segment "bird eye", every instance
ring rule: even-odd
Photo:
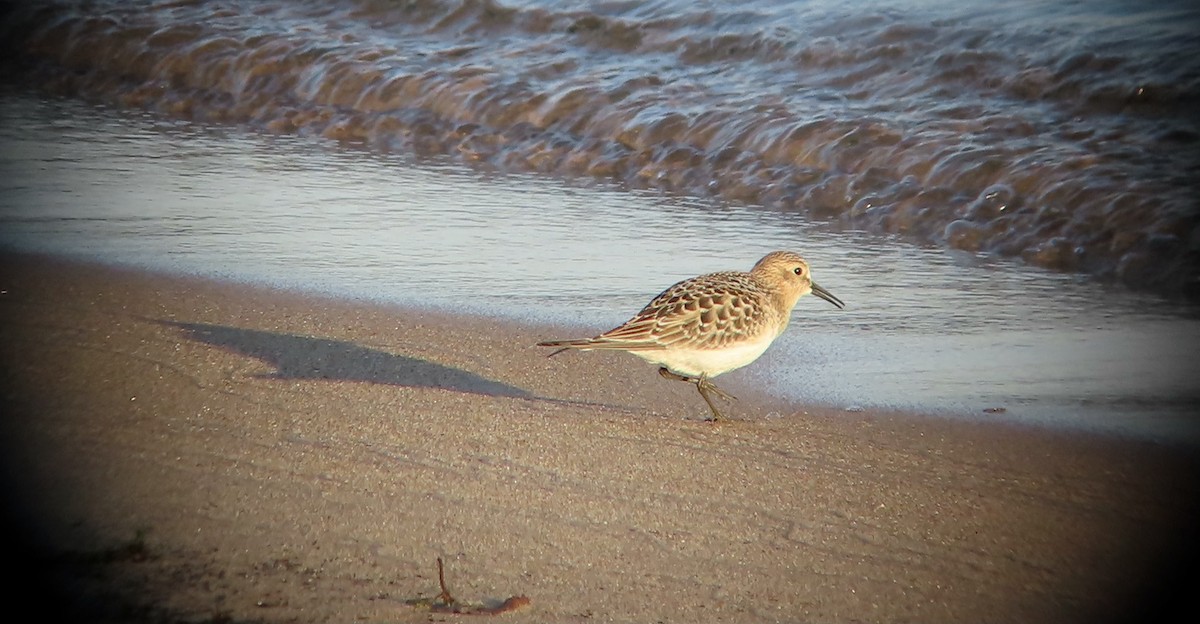
[[[793,271],[797,276],[803,275],[804,271],[804,267],[795,267]]]

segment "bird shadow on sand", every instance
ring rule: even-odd
[[[210,324],[158,320],[158,324],[180,329],[187,338],[257,359],[275,367],[274,371],[257,377],[270,379],[355,381],[418,388],[445,389],[459,392],[499,397],[539,399],[529,391],[466,371],[418,358],[394,354],[344,341]]]

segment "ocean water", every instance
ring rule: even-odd
[[[828,2],[341,2],[33,2],[14,7],[1,23],[4,78],[0,96],[0,246],[380,300],[604,329],[618,323],[670,283],[700,272],[748,267],[767,250],[792,248],[809,258],[818,281],[849,304],[841,312],[816,298],[801,300],[789,332],[761,361],[726,378],[804,401],[853,409],[884,406],[967,418],[1005,419],[1174,440],[1197,440],[1197,307],[1200,216],[1192,180],[1200,179],[1199,56],[1193,34],[1199,11],[1185,2],[879,2],[849,6]]]
[[[691,0],[550,2],[481,0],[105,1],[34,1],[18,4],[2,23],[7,74],[56,92],[201,122],[243,125],[270,133],[324,136],[362,145],[375,153],[446,155],[459,162],[506,171],[593,178],[800,215],[852,229],[896,234],[916,242],[1019,259],[1034,266],[1087,274],[1158,292],[1200,296],[1200,211],[1193,188],[1200,175],[1200,5],[1186,0],[992,1],[904,0],[846,3],[823,0],[696,2]]]

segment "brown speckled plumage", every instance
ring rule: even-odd
[[[800,297],[811,292],[841,308],[841,301],[811,281],[807,264],[798,254],[778,250],[762,258],[750,272],[729,271],[703,275],[676,283],[656,297],[635,316],[620,326],[591,338],[541,342],[538,346],[561,347],[553,355],[567,349],[611,349],[628,351],[660,367],[663,377],[694,382],[716,418],[721,416],[708,395],[709,391],[731,398],[708,381],[712,377],[745,365],[756,359],[787,326],[791,311]]]

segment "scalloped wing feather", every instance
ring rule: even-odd
[[[629,350],[663,349],[683,342],[696,349],[716,349],[755,334],[767,324],[768,307],[765,292],[743,272],[726,272],[705,275],[677,283],[659,295],[628,322],[593,339],[590,343],[597,348],[619,348]]]

